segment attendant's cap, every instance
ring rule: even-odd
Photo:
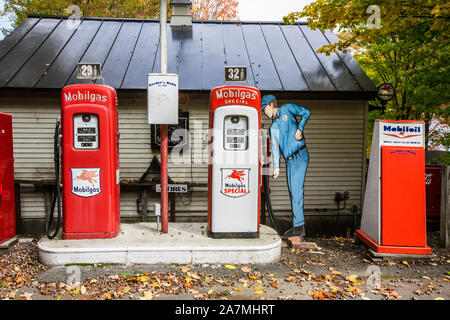
[[[264,95],[261,100],[261,111],[263,111],[266,106],[274,100],[276,100],[276,97],[273,95]]]

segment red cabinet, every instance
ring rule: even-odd
[[[12,128],[12,116],[4,113],[0,113],[0,243],[1,243],[15,236],[16,231],[15,220],[15,206],[14,183],[14,168],[13,151]]]

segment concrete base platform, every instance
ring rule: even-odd
[[[169,232],[165,234],[157,233],[156,228],[156,223],[136,223],[134,224],[121,224],[121,230],[118,236],[112,239],[50,240],[46,237],[42,238],[38,244],[39,254],[41,262],[46,265],[62,265],[74,263],[111,264],[169,264],[173,263],[182,264],[217,263],[244,264],[256,264],[271,263],[279,261],[281,253],[281,239],[277,234],[275,230],[265,225],[261,225],[260,237],[256,239],[212,239],[207,236],[207,225],[203,223],[169,223]]]
[[[18,238],[16,237],[12,237],[14,238],[11,238],[1,243],[0,244],[0,249],[7,249],[14,245],[18,242]]]

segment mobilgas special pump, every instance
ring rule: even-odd
[[[56,123],[54,142],[54,155],[56,185],[50,214],[47,220],[47,235],[50,239],[56,236],[62,223],[64,239],[111,238],[118,234],[120,227],[120,183],[118,145],[119,133],[118,129],[117,96],[116,91],[110,86],[90,84],[79,84],[65,87],[62,92],[61,111],[61,120]],[[58,217],[56,224],[52,218],[57,205]],[[61,210],[61,195],[62,199],[62,217]],[[51,232],[52,225],[56,229]]]
[[[260,91],[254,87],[236,86],[223,86],[215,88],[211,91],[210,104],[210,130],[212,130],[210,145],[208,234],[214,238],[254,238],[259,237],[260,223],[259,219],[261,178],[261,164],[260,160],[261,146],[261,134]]]

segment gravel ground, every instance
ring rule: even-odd
[[[427,236],[434,255],[432,259],[381,259],[374,261],[368,256],[366,247],[351,239],[339,237],[304,240],[317,243],[318,249],[291,249],[283,242],[281,261],[275,264],[251,265],[204,264],[200,265],[73,265],[50,267],[40,264],[36,245],[37,241],[22,241],[7,250],[0,251],[0,299],[5,300],[127,300],[131,299],[156,300],[227,300],[312,300],[351,300],[355,299],[376,300],[450,300],[450,264],[449,249],[438,248],[439,233],[431,233]]]

